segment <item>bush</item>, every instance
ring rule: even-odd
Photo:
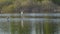
[[[53,3],[59,5],[60,5],[60,0],[52,0]]]
[[[39,1],[43,1],[41,0],[36,0]]]

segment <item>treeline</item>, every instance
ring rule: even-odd
[[[21,12],[21,10],[23,10],[25,8],[25,10],[24,11],[26,10],[28,12],[28,8],[31,7],[31,9],[33,9],[36,10],[34,9],[34,5],[35,7],[37,6],[40,7],[40,9],[39,10],[40,10],[40,12],[42,12],[40,9],[42,9],[43,10],[43,9],[41,8],[46,7],[44,10],[44,12],[46,10],[47,6],[51,5],[51,4],[48,4],[49,2],[46,2],[51,0],[0,0],[0,13],[18,13]],[[57,0],[52,0],[53,2],[58,3],[59,5],[60,1]],[[50,6],[51,8],[55,6]],[[42,2],[42,1],[45,1],[45,2]],[[27,7],[27,9],[25,7]],[[24,7],[24,8],[21,7]],[[53,11],[53,8],[52,11]],[[46,6],[46,5],[48,5]],[[42,7],[42,6],[44,6]],[[48,8],[50,8],[48,7]],[[29,10],[30,11],[30,9]],[[48,9],[47,10],[48,11]],[[50,9],[49,9],[50,10]],[[39,11],[38,12],[39,12]]]

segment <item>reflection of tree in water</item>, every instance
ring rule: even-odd
[[[24,34],[31,34],[31,27],[32,29],[31,22],[29,21],[24,21],[23,33]]]
[[[47,24],[48,23],[44,24],[44,33],[48,34],[46,33],[48,30],[49,34],[59,33],[58,32],[58,24],[53,22],[50,22]]]
[[[24,21],[24,26],[22,28],[21,23],[22,22],[11,22],[11,34],[16,34],[14,33],[21,34],[30,34],[31,32],[31,23],[26,21]]]
[[[43,27],[41,22],[36,22],[35,24],[36,30],[36,34],[42,34],[42,31],[40,31],[44,28],[41,27]]]
[[[21,26],[21,22],[11,22],[11,34],[13,34],[17,33],[21,34],[22,30]]]

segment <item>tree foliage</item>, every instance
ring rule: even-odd
[[[60,0],[52,0],[53,3],[59,5],[60,5]]]
[[[41,2],[43,0],[36,0]]]
[[[0,11],[3,13],[13,13],[15,9],[21,6],[25,6],[23,5],[25,4],[27,0],[0,0]]]
[[[7,6],[4,6],[2,9],[2,13],[12,13],[15,7],[13,6],[15,5],[11,5]]]

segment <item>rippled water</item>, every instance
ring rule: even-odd
[[[10,32],[10,24],[13,21],[16,22],[16,23],[22,20],[24,20],[24,21],[31,21],[29,23],[31,23],[30,26],[32,26],[32,28],[31,28],[31,34],[37,34],[36,32],[36,29],[35,29],[36,27],[35,26],[35,24],[39,22],[39,23],[43,23],[45,21],[49,20],[49,22],[56,22],[56,23],[59,23],[60,22],[60,19],[46,19],[46,18],[24,18],[22,19],[22,18],[12,18],[10,17],[9,18],[7,17],[7,18],[0,18],[0,23],[4,23],[4,22],[6,23],[7,21],[9,25],[8,26],[9,27],[8,32],[3,31],[0,27],[0,34],[10,34],[11,32]],[[19,16],[20,14],[18,15],[16,14],[16,15],[15,14],[5,14],[6,15],[0,14],[0,16],[11,16],[11,15],[14,15],[14,16]],[[36,16],[47,16],[47,14],[36,14]],[[49,14],[50,16],[56,16],[59,17],[59,14]],[[57,34],[57,33],[60,34],[60,28],[58,28],[58,32],[55,32],[54,34]],[[31,16],[34,16],[34,14],[23,14],[27,16],[28,15],[28,16],[31,15]],[[45,34],[43,33],[43,29],[41,28],[41,32],[39,33],[38,34],[42,33],[41,34]],[[1,26],[2,24],[0,24]],[[39,28],[38,30],[40,30]],[[25,22],[24,22],[25,23]],[[42,26],[41,26],[42,27]]]
[[[0,34],[10,34],[10,32],[7,32],[3,31],[0,27]]]

